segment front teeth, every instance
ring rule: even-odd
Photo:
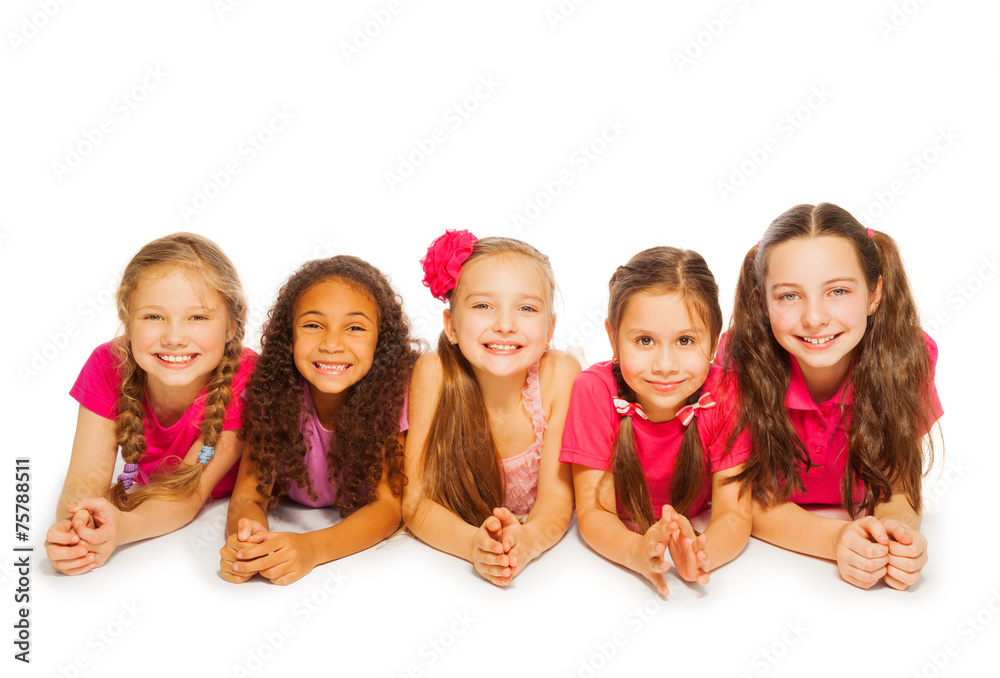
[[[319,369],[326,370],[344,371],[350,366],[345,364],[331,364],[316,362],[316,365]]]
[[[513,350],[519,347],[515,345],[487,344],[487,347],[493,350],[506,351]]]
[[[190,361],[195,356],[191,355],[186,355],[182,356],[174,355],[159,355],[158,357],[162,360],[166,362],[175,363],[184,363]]]
[[[824,344],[829,341],[836,337],[838,335],[831,335],[826,337],[820,338],[816,338],[802,337],[804,341],[815,345],[819,345]]]

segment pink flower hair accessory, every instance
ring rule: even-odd
[[[467,230],[459,230],[449,229],[431,243],[424,258],[420,260],[425,275],[422,283],[429,288],[433,296],[443,302],[447,302],[448,294],[455,286],[463,263],[469,257],[478,238]]]

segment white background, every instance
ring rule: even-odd
[[[998,100],[997,5],[986,2],[849,1],[600,2],[530,2],[288,2],[69,3],[10,0],[0,13],[0,261],[5,449],[0,504],[13,514],[14,457],[30,456],[32,468],[31,666],[14,661],[13,519],[0,543],[4,675],[103,676],[130,670],[153,676],[192,675],[627,675],[643,670],[721,675],[971,675],[996,653],[1000,591],[992,500],[998,469],[995,438],[984,434],[996,411],[997,258],[1000,248],[995,212]],[[924,528],[932,554],[921,584],[909,592],[861,591],[839,581],[835,566],[756,542],[701,589],[671,578],[672,595],[662,603],[645,582],[588,551],[575,529],[504,591],[478,580],[469,565],[403,536],[368,552],[320,568],[291,587],[226,584],[215,574],[226,503],[212,505],[191,525],[167,537],[122,549],[104,568],[77,579],[54,575],[41,547],[68,461],[77,405],[66,393],[90,351],[117,331],[111,296],[123,265],[143,243],[170,232],[189,229],[216,240],[238,266],[252,304],[251,347],[278,285],[304,260],[339,253],[358,254],[391,275],[421,336],[436,337],[442,307],[421,285],[418,258],[445,227],[524,238],[551,256],[561,290],[556,344],[581,343],[591,363],[611,354],[600,329],[612,270],[644,247],[666,243],[701,251],[718,277],[727,313],[740,260],[775,216],[796,203],[836,202],[899,241],[924,322],[941,347],[937,378],[950,473],[929,477]],[[285,510],[280,516],[298,527],[328,524],[328,512]],[[277,111],[292,118],[277,134],[265,131]]]

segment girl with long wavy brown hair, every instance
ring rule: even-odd
[[[206,238],[188,233],[178,233],[149,242],[134,256],[125,269],[116,297],[118,317],[125,333],[93,351],[70,393],[80,404],[71,460],[57,510],[57,521],[47,533],[46,550],[54,569],[67,574],[82,574],[104,563],[117,546],[170,532],[190,522],[208,499],[227,496],[233,487],[243,446],[235,434],[241,423],[242,393],[257,354],[242,347],[247,304],[236,270],[218,246]],[[109,489],[120,447],[124,469]]]
[[[712,392],[704,388],[723,324],[717,284],[704,259],[694,251],[657,246],[637,254],[615,272],[610,281],[606,327],[614,356],[611,361],[594,364],[576,377],[559,460],[572,464],[578,525],[582,536],[598,553],[648,578],[664,596],[669,592],[663,574],[669,567],[667,551],[682,578],[707,584],[709,572],[734,558],[750,539],[752,506],[749,493],[740,494],[737,486],[724,482],[743,470],[740,459],[729,456],[724,436],[718,435],[717,408]],[[711,520],[705,532],[696,538],[688,518],[705,511],[711,498]]]
[[[938,347],[922,330],[898,248],[891,236],[862,226],[843,208],[828,203],[793,207],[773,221],[761,239],[744,257],[729,331],[723,341],[727,374],[720,386],[735,397],[736,415],[732,446],[751,451],[744,470],[735,478],[754,493],[753,535],[785,548],[836,561],[843,579],[865,589],[881,580],[902,590],[916,582],[926,561],[926,540],[920,533],[924,438],[942,412],[933,380]],[[848,512],[849,521],[820,516],[803,509],[801,504],[839,504]]]
[[[416,536],[432,546],[473,563],[479,575],[497,586],[506,586],[537,556],[561,539],[572,519],[573,499],[569,468],[557,460],[572,382],[580,368],[575,358],[549,347],[555,324],[553,305],[555,282],[548,258],[523,241],[506,238],[477,238],[467,231],[448,231],[432,243],[423,262],[426,284],[437,299],[448,302],[437,352],[422,356],[415,367],[410,388],[410,429],[406,444],[406,472],[409,480],[402,503],[406,524]]]
[[[381,271],[357,257],[342,255],[306,263],[284,284],[263,328],[260,360],[247,389],[247,413],[240,435],[247,445],[229,508],[226,541],[220,552],[222,577],[236,584],[258,573],[279,586],[296,581],[319,565],[376,545],[399,528],[401,517],[406,384],[417,355],[400,298]],[[328,528],[302,533],[270,531],[268,515],[285,496],[305,506],[337,508],[344,519]]]

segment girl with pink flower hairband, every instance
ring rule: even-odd
[[[470,561],[483,578],[498,586],[506,586],[535,558],[562,538],[574,512],[571,469],[557,460],[571,388],[580,367],[575,358],[549,347],[555,324],[553,309],[554,279],[548,258],[526,243],[509,238],[477,238],[467,231],[448,231],[432,243],[422,263],[425,283],[435,297],[447,303],[437,352],[421,356],[413,369],[409,395],[409,432],[405,447],[405,471],[408,479],[403,498],[403,517],[410,530],[429,545]]]

